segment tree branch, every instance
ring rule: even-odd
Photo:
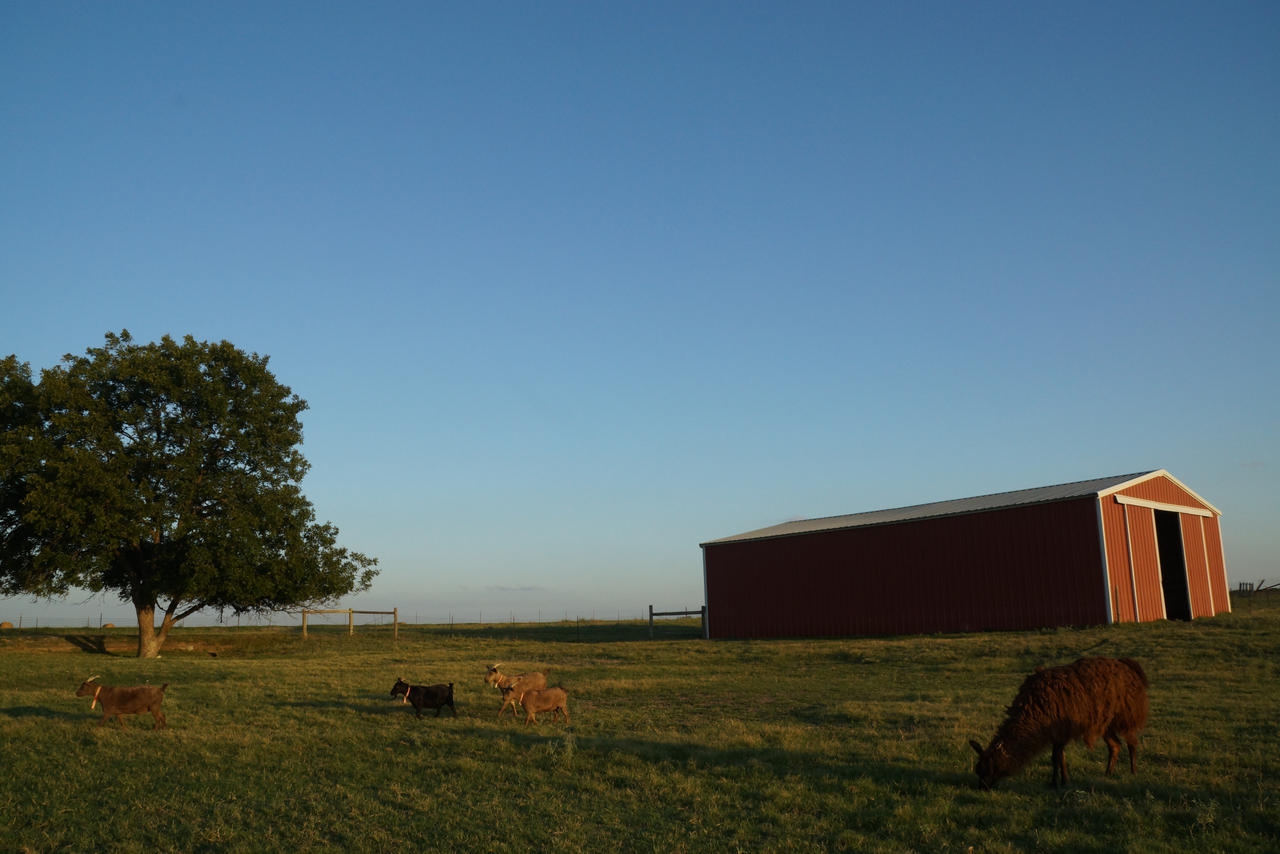
[[[174,617],[174,622],[180,621],[205,607],[203,603],[199,602],[193,604]]]

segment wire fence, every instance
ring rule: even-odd
[[[381,611],[354,610],[354,626],[446,626],[450,627],[477,626],[650,622],[651,605],[636,609],[535,609],[526,613],[507,608],[437,611],[408,611],[404,609]],[[0,603],[0,625],[7,622],[12,628],[121,629],[137,629],[137,615],[131,611],[101,610],[75,612],[47,610],[38,606],[22,608],[30,603]],[[213,611],[201,611],[178,623],[178,627],[299,627],[303,608],[276,612],[235,614]],[[314,626],[345,626],[352,620],[347,609],[332,609],[333,613],[309,613],[308,622]],[[699,614],[699,609],[686,606],[678,613]]]

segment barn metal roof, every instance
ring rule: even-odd
[[[793,521],[703,543],[702,546],[775,538],[973,513],[1028,505],[1048,503],[1087,497],[1096,497],[1116,491],[1132,483],[1168,473],[1162,469],[1063,484],[855,514]]]

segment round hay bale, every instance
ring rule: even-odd
[[[13,629],[13,624],[8,621],[0,622],[0,630],[7,629]]]
[[[115,627],[114,623],[108,623],[110,622],[103,624],[102,628],[104,629],[108,629],[115,628]]]

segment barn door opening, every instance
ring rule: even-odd
[[[1192,616],[1188,581],[1179,514],[1171,511],[1155,510],[1155,522],[1162,588],[1168,619],[1191,620]]]

